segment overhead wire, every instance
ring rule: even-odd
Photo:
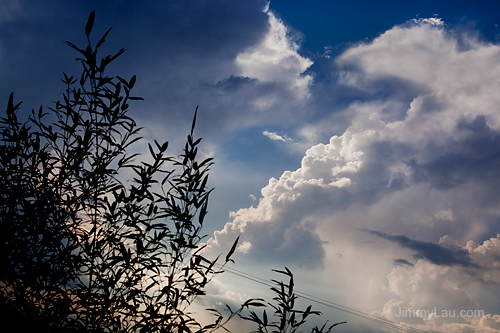
[[[313,302],[362,318],[380,324],[409,333],[426,333],[426,331],[408,326],[380,317],[336,303],[324,299],[299,291],[295,289],[294,291],[297,296],[307,300]],[[222,269],[232,274],[272,288],[274,286],[266,280],[254,275],[232,268],[218,264]]]

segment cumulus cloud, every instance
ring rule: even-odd
[[[497,207],[500,197],[498,173],[500,166],[500,94],[499,46],[482,42],[468,35],[450,31],[439,19],[416,21],[395,27],[370,42],[357,45],[331,60],[339,70],[332,91],[339,91],[339,86],[358,91],[364,97],[351,102],[341,111],[349,123],[343,133],[332,136],[329,142],[314,145],[307,150],[299,169],[284,172],[278,179],[272,178],[262,190],[258,205],[235,212],[230,222],[209,241],[209,249],[219,251],[240,234],[246,245],[244,259],[320,269],[353,295],[345,301],[365,305],[367,311],[377,311],[396,321],[395,308],[479,309],[483,303],[499,305],[497,301],[484,301],[486,296],[473,293],[479,289],[498,285],[498,238],[500,213]],[[498,320],[493,311],[480,318],[431,318],[426,321],[419,319],[406,322],[441,331],[487,331],[496,327]],[[393,87],[380,95],[380,86]],[[364,295],[371,295],[365,303]],[[419,260],[412,265],[411,258]]]

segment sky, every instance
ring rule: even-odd
[[[298,290],[380,318],[428,332],[500,332],[500,323],[500,109],[500,1],[324,1],[272,0],[126,1],[0,0],[0,104],[6,105],[11,90],[25,113],[59,99],[63,91],[62,72],[77,76],[80,72],[75,53],[63,42],[69,40],[78,45],[85,45],[84,27],[90,10],[96,10],[95,39],[113,26],[104,48],[109,54],[125,47],[126,51],[110,68],[110,75],[137,76],[135,94],[145,99],[132,105],[130,114],[143,128],[144,140],[169,140],[172,154],[180,153],[196,107],[200,106],[195,133],[203,138],[200,156],[214,158],[209,185],[215,188],[211,196],[205,231],[208,257],[227,252],[238,235],[240,241],[231,267],[267,280],[281,278],[272,269],[291,268]],[[226,272],[211,283],[208,294],[197,306],[235,305],[249,297],[271,297],[266,287]],[[311,304],[324,315],[314,323],[348,321],[334,332],[399,332],[393,328],[315,303]],[[418,317],[401,316],[403,310],[420,311]]]

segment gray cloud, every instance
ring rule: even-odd
[[[225,79],[219,81],[215,84],[213,86],[220,89],[233,91],[235,90],[244,89],[248,87],[248,85],[254,84],[258,81],[257,79],[249,78],[250,77],[237,76],[231,75],[231,76]],[[206,84],[209,86],[211,85]]]
[[[443,152],[431,160],[423,163],[419,163],[418,159],[414,158],[409,160],[406,164],[412,169],[412,179],[416,182],[427,182],[431,183],[433,187],[443,190],[450,190],[473,179],[482,182],[491,182],[498,183],[497,171],[500,166],[500,133],[488,126],[486,119],[483,115],[478,115],[472,120],[463,120],[459,121],[456,128],[457,132],[461,133],[460,139],[448,144],[451,149]],[[441,150],[437,142],[429,145],[427,149],[437,151]]]
[[[307,269],[318,269],[323,267],[323,261],[325,257],[325,251],[323,247],[323,242],[314,230],[303,225],[288,221],[281,223],[273,223],[272,229],[265,225],[249,225],[245,232],[245,236],[252,240],[252,256],[258,257],[260,262],[275,265],[289,265],[298,266]]]
[[[435,243],[419,241],[411,239],[403,235],[390,235],[377,231],[365,229],[365,231],[377,236],[391,241],[396,243],[402,247],[415,251],[414,258],[427,260],[434,264],[447,266],[458,265],[465,267],[476,267],[476,265],[472,262],[468,251],[460,249],[454,250]]]
[[[414,264],[404,259],[394,259],[394,265],[399,266],[409,266],[413,267],[414,265]]]

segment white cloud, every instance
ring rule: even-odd
[[[297,40],[297,36],[292,34],[289,28],[269,10],[266,10],[269,20],[269,29],[263,40],[259,44],[248,49],[237,56],[236,63],[240,70],[240,75],[257,79],[262,82],[274,82],[285,83],[298,99],[303,99],[309,96],[309,86],[312,82],[312,76],[302,74],[314,63],[309,59],[298,54],[299,46]],[[271,100],[268,104],[266,101],[260,100],[256,105],[263,109],[277,102]]]
[[[269,11],[270,1],[267,1],[263,10],[264,13],[267,13]]]
[[[500,46],[480,42],[467,35],[462,35],[460,41],[435,19],[392,28],[370,43],[355,46],[334,60],[343,71],[337,84],[360,90],[370,97],[350,104],[343,112],[352,122],[342,135],[333,136],[328,143],[314,145],[305,153],[300,169],[284,172],[279,179],[271,178],[264,188],[257,207],[244,208],[232,214],[233,219],[209,241],[209,248],[217,252],[229,246],[238,234],[248,247],[244,259],[325,269],[313,279],[334,284],[346,293],[337,297],[353,306],[371,312],[379,312],[395,320],[394,310],[400,306],[416,309],[432,307],[448,310],[477,309],[489,302],[498,308],[498,301],[483,302],[488,295],[474,293],[489,286],[499,287],[500,277],[498,272],[499,238],[490,234],[498,229],[500,191],[498,178],[500,125],[500,81]],[[422,245],[437,244],[448,249],[467,251],[470,265],[466,267],[456,263],[436,265],[419,256],[416,250],[363,231],[363,229],[377,230],[388,235],[405,235],[410,242]],[[486,317],[466,320],[458,318],[432,318],[427,321],[417,320],[410,323],[446,332],[488,332],[498,326],[498,316],[492,311]],[[384,85],[392,88],[379,97],[376,92]],[[402,91],[412,99],[406,103],[400,97]],[[415,264],[393,266],[393,260]]]
[[[237,251],[241,252],[245,254],[249,251],[251,247],[251,243],[247,241],[245,242],[244,242],[238,246]]]
[[[433,18],[429,18],[413,19],[412,22],[416,24],[428,24],[436,26],[440,26],[444,25],[444,23],[441,18],[435,17]]]
[[[289,138],[283,137],[279,135],[275,132],[264,131],[263,134],[265,136],[271,139],[272,140],[277,141],[281,141],[285,142],[290,141],[292,140]]]

